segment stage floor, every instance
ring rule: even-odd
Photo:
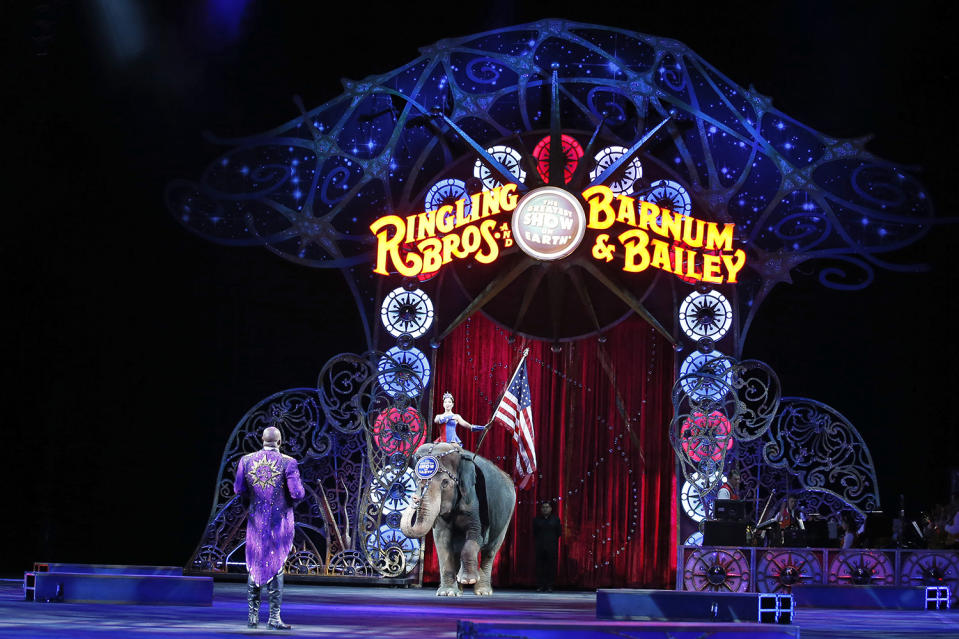
[[[324,637],[406,637],[455,638],[458,619],[472,619],[477,621],[532,619],[555,621],[595,621],[595,592],[562,592],[543,594],[526,591],[499,590],[493,597],[480,599],[470,594],[452,600],[435,598],[433,589],[417,589],[288,585],[284,593],[283,620],[294,625],[294,630],[284,635]],[[262,623],[259,631],[246,629],[245,584],[216,583],[212,607],[148,606],[38,603],[24,601],[20,582],[3,579],[0,583],[0,637],[32,638],[75,637],[108,638],[133,637],[168,638],[203,637],[248,637],[254,634],[272,635]],[[850,611],[798,609],[795,622],[802,638],[851,637],[858,639],[900,637],[959,637],[959,611],[942,612],[906,611]],[[620,636],[632,636],[626,630]]]

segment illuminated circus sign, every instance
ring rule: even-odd
[[[735,283],[746,260],[744,250],[733,246],[735,224],[709,222],[663,208],[654,203],[615,193],[608,187],[600,185],[586,189],[581,196],[588,206],[588,216],[577,196],[561,188],[549,186],[534,189],[519,198],[516,184],[506,184],[459,199],[436,209],[407,216],[387,215],[376,220],[369,226],[377,241],[375,273],[385,275],[395,272],[408,277],[434,273],[454,260],[472,259],[482,264],[495,263],[502,250],[516,245],[526,254],[543,261],[559,260],[571,255],[580,245],[587,229],[604,231],[616,228],[617,233],[598,233],[592,239],[591,257],[606,263],[621,255],[624,271],[634,273],[651,267],[675,274],[683,278],[713,283]],[[513,213],[509,223],[505,213]]]

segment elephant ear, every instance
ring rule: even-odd
[[[485,478],[481,468],[476,462],[473,455],[464,453],[461,457],[459,465],[459,488],[461,501],[469,508],[475,507],[479,514],[482,532],[484,537],[489,528],[489,506],[486,491]]]

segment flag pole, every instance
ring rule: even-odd
[[[487,424],[485,425],[484,430],[474,452],[477,452],[482,444],[495,418],[495,412],[504,397],[506,392],[512,384],[517,374],[520,367],[528,356],[529,351],[529,347],[525,347],[521,359],[516,366],[512,375],[509,381],[504,388],[499,398],[494,406],[494,413]]]

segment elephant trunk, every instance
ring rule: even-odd
[[[422,538],[431,530],[437,514],[437,508],[431,506],[429,501],[425,500],[415,500],[403,511],[400,528],[403,534],[411,538]]]

